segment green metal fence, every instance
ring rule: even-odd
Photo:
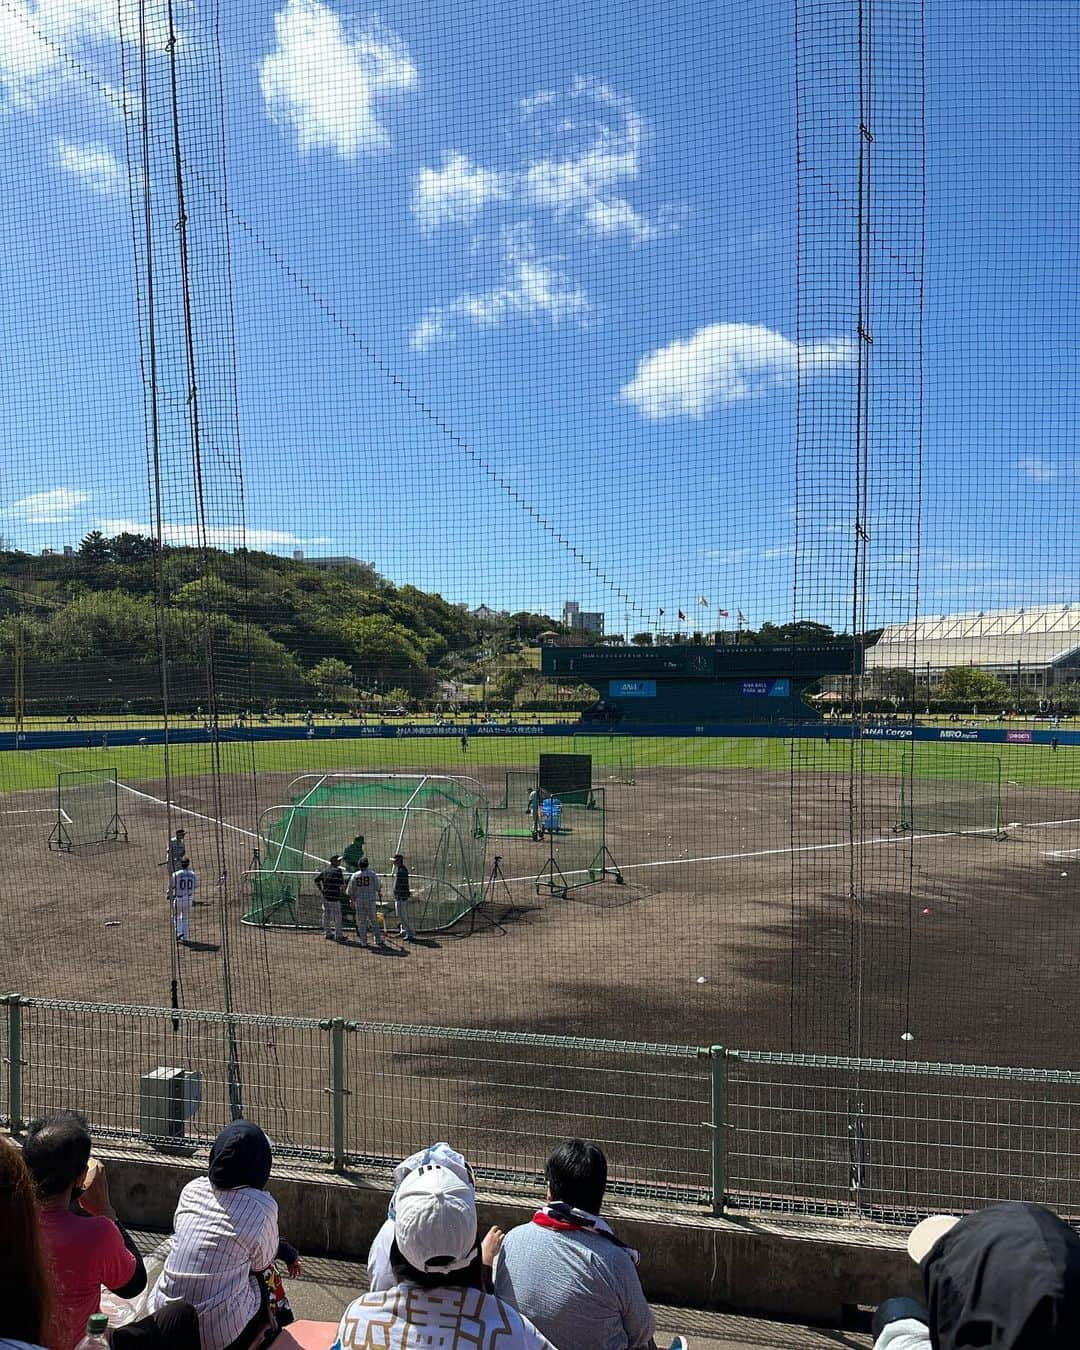
[[[967,1209],[996,1199],[1031,1199],[1072,1217],[1080,1215],[1080,1072],[828,1057],[397,1024],[238,1015],[8,997],[0,998],[0,1118],[16,1130],[34,1116],[69,1105],[85,1110],[99,1136],[177,1147],[205,1146],[238,1110],[261,1122],[281,1155],[336,1167],[390,1168],[402,1157],[439,1137],[452,1141],[488,1182],[537,1184],[552,1142],[575,1133],[596,1139],[608,1154],[619,1194],[726,1209],[855,1215],[907,1221],[920,1212]],[[164,1129],[146,1118],[144,1075],[177,1067],[200,1077],[189,1115]]]

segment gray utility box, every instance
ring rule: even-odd
[[[201,1077],[199,1073],[173,1067],[159,1067],[141,1076],[140,1084],[140,1133],[143,1137],[163,1139],[183,1139],[185,1132],[185,1121],[193,1115],[201,1103]]]

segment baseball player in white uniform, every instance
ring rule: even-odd
[[[190,865],[190,860],[186,856],[181,859],[181,867],[171,875],[170,890],[176,939],[180,943],[187,943],[189,934],[189,917],[194,895],[200,884],[197,875]]]
[[[358,870],[353,873],[347,887],[347,894],[353,905],[358,937],[362,946],[367,946],[368,926],[372,928],[376,944],[380,949],[386,946],[379,924],[376,904],[381,895],[381,879],[370,866],[367,857],[361,857]]]

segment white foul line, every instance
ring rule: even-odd
[[[0,815],[23,814],[43,814],[52,815],[54,811],[53,807],[42,807],[40,808],[9,808],[0,810]],[[62,808],[58,808],[60,820],[65,824],[71,824],[72,820]]]
[[[836,850],[879,845],[888,846],[910,842],[943,839],[957,836],[956,830],[930,833],[901,832],[886,836],[855,841],[843,841],[684,858],[620,865],[619,872],[633,870],[794,854],[805,852]],[[1016,823],[1022,828],[1047,827],[1080,823],[1080,818],[1063,819]],[[564,875],[588,874],[589,868],[567,871]],[[506,878],[508,882],[534,880],[532,876]],[[968,833],[996,833],[992,828],[988,827]]]
[[[839,850],[855,847],[887,846],[905,843],[954,837],[956,830],[931,833],[913,834],[904,832],[866,840],[823,843],[759,850],[627,864],[619,867],[621,872],[662,867],[796,854],[804,852]],[[176,812],[214,824],[241,835],[258,840],[260,836],[253,832],[138,790],[118,781],[117,786],[130,794],[161,806],[168,806]],[[1080,823],[1080,817],[1020,823],[1022,828],[1048,827]],[[508,883],[534,881],[535,877],[530,874],[505,878]],[[587,874],[589,868],[569,870],[565,875]],[[1064,856],[1075,850],[1043,854],[1047,857]],[[992,833],[991,828],[971,833]]]
[[[255,833],[229,823],[191,809],[182,807],[176,804],[135,789],[119,781],[116,786],[132,795],[170,809],[180,814],[196,818],[221,827],[249,838],[258,840],[259,836]]]

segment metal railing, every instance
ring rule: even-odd
[[[459,1147],[485,1181],[536,1184],[553,1141],[573,1134],[594,1138],[607,1152],[618,1194],[711,1207],[909,1219],[920,1212],[965,1209],[997,1199],[1030,1199],[1066,1215],[1080,1215],[1080,1072],[813,1056],[412,1025],[214,1013],[7,996],[0,999],[0,1118],[17,1130],[33,1117],[65,1106],[79,1106],[100,1136],[172,1147],[204,1146],[238,1111],[261,1122],[281,1156],[336,1167],[391,1168],[400,1158],[441,1137]],[[144,1075],[177,1067],[198,1076],[199,1092],[162,1132],[146,1118]]]
[[[11,996],[2,999],[7,1042],[0,1105],[12,1129],[47,1111],[73,1105],[86,1112],[97,1134],[122,1140],[139,1138],[170,1147],[206,1145],[237,1111],[259,1121],[283,1156],[345,1166],[387,1167],[439,1137],[452,1141],[486,1180],[536,1183],[553,1140],[582,1132],[603,1144],[618,1180],[617,1191],[709,1204],[712,1182],[708,1052],[691,1047],[387,1023],[307,1019],[110,1005]],[[198,1073],[199,1107],[165,1135],[146,1129],[143,1077],[164,1067]]]

